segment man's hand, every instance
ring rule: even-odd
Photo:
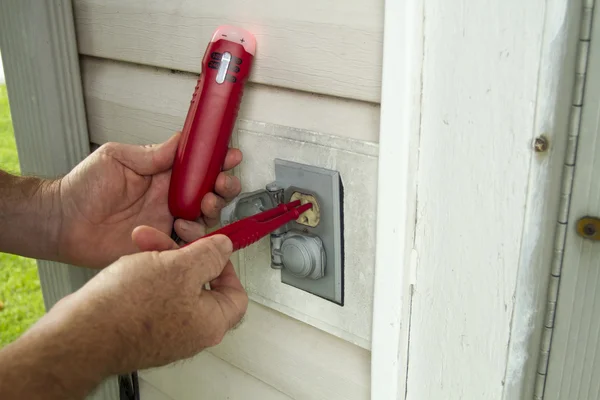
[[[110,341],[111,349],[117,352],[113,373],[122,373],[159,366],[192,356],[205,348],[218,344],[228,330],[234,327],[246,312],[248,299],[229,259],[232,252],[232,243],[226,236],[218,235],[200,240],[181,249],[169,236],[145,225],[136,229],[133,234],[135,242],[140,242],[142,238],[154,238],[144,243],[153,250],[123,257],[97,275],[69,300],[72,304],[64,309],[75,315],[80,314],[80,323],[88,322],[99,332],[115,332],[117,336]],[[208,282],[211,290],[203,288]]]
[[[153,227],[169,235],[174,223],[168,208],[168,191],[171,169],[180,135],[176,135],[160,145],[143,146],[115,143],[107,143],[93,153],[60,181],[60,197],[62,220],[58,240],[58,253],[60,259],[72,264],[100,268],[106,266],[122,256],[137,251],[130,235],[136,226],[145,225]],[[241,184],[237,178],[222,172],[216,182],[216,193],[208,193],[202,202],[203,221],[179,221],[175,224],[176,232],[186,236],[185,229],[192,229],[199,236],[204,232],[205,226],[212,227],[218,222],[221,209],[241,192]],[[225,172],[241,163],[242,155],[238,149],[229,149],[224,165]]]
[[[248,298],[229,260],[232,250],[232,243],[226,236],[218,235],[198,241],[180,249],[166,234],[148,226],[142,226],[133,231],[133,240],[143,252],[125,256],[103,270],[78,291],[62,300],[18,340],[0,351],[0,397],[8,398],[49,399],[81,398],[107,376],[160,366],[193,356],[205,348],[218,344],[228,330],[235,326],[246,312]],[[208,282],[211,290],[203,289]]]

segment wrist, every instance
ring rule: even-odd
[[[42,247],[45,255],[44,259],[55,261],[60,261],[59,242],[63,219],[60,195],[61,178],[54,180],[40,180],[34,194],[38,208],[41,212],[39,216],[42,230],[45,234],[46,239],[42,241]]]
[[[0,251],[16,254],[27,257],[34,258],[55,260],[58,256],[58,242],[61,220],[61,211],[59,194],[60,180],[51,180],[34,177],[22,177],[8,174],[0,170],[0,225],[13,228],[0,231]]]
[[[114,355],[108,355],[102,345],[98,346],[92,340],[99,334],[91,332],[85,321],[80,321],[80,314],[75,308],[70,298],[60,302],[32,327],[16,341],[10,344],[0,351],[0,397],[11,398],[43,398],[48,400],[73,398],[83,398],[107,377],[111,368],[108,363]]]

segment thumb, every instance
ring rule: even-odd
[[[166,262],[172,262],[178,265],[191,267],[195,272],[198,279],[204,284],[209,282],[220,276],[223,270],[228,263],[233,250],[233,246],[231,240],[227,237],[223,235],[216,235],[203,238],[189,244],[182,248],[161,254],[171,259]]]
[[[105,152],[133,171],[140,175],[153,175],[164,171],[168,169],[172,166],[181,134],[177,133],[163,143],[147,145],[137,145],[122,143],[114,143],[104,149]]]
[[[140,251],[162,251],[180,248],[168,235],[154,228],[147,226],[139,226],[134,229],[132,233],[132,239],[134,243]]]

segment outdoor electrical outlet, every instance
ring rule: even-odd
[[[271,268],[281,270],[281,282],[343,306],[344,302],[344,254],[343,231],[343,186],[338,172],[313,166],[282,160],[275,160],[275,181],[269,184],[263,189],[248,193],[243,193],[223,209],[221,216],[221,224],[226,225],[246,217],[291,201],[300,200],[301,204],[311,203],[313,207],[304,213],[295,221],[289,223],[270,234]]]
[[[284,267],[281,271],[281,278],[282,282],[336,303],[343,306],[344,298],[343,277],[344,273],[343,230],[343,188],[339,172],[316,167],[282,160],[275,160],[276,184],[284,189],[283,203],[299,198],[303,203],[315,201],[318,207],[308,211],[297,220],[288,224],[290,231],[301,232],[318,237],[322,243],[325,255],[325,265],[323,277],[317,279],[308,279],[297,276]]]
[[[317,200],[314,195],[307,194],[299,192],[294,192],[291,197],[290,201],[300,200],[302,205],[308,203],[312,203],[312,208],[301,215],[296,221],[299,224],[314,228],[319,224],[320,218],[320,208]]]

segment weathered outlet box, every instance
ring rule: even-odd
[[[343,266],[344,262],[343,241],[343,190],[341,178],[338,172],[317,167],[281,160],[275,160],[276,184],[284,189],[284,202],[290,202],[293,194],[297,192],[315,197],[319,206],[319,223],[313,227],[295,221],[289,224],[289,229],[308,233],[316,236],[322,241],[326,259],[324,276],[319,279],[306,279],[298,277],[285,268],[282,269],[281,276],[282,282],[293,286],[334,302],[343,306]]]

